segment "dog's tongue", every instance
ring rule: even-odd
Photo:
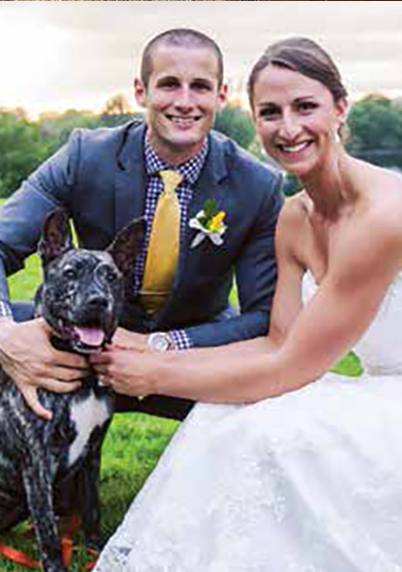
[[[101,346],[104,340],[105,335],[102,329],[98,327],[75,327],[74,330],[79,335],[80,341],[89,346],[97,347]]]

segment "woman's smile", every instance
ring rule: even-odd
[[[254,87],[253,110],[257,130],[265,150],[287,170],[299,177],[305,177],[321,163],[322,159],[331,155],[330,151],[337,141],[335,135],[339,127],[341,115],[344,111],[344,106],[335,102],[331,93],[323,84],[292,70],[272,65],[261,71]]]

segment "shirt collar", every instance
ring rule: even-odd
[[[146,136],[144,149],[145,155],[145,162],[147,174],[154,175],[160,171],[166,169],[173,168],[183,175],[186,182],[193,184],[197,181],[205,162],[208,153],[209,145],[207,139],[198,153],[183,164],[173,167],[159,157]]]

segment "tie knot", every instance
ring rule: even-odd
[[[164,186],[164,191],[168,194],[173,193],[182,181],[184,177],[180,173],[174,170],[163,170],[158,172],[163,182]]]

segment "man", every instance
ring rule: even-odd
[[[149,42],[144,51],[140,77],[133,82],[136,99],[146,110],[146,122],[140,125],[132,123],[114,129],[76,130],[66,145],[31,175],[5,205],[0,214],[0,362],[15,381],[29,405],[39,416],[50,417],[36,396],[38,386],[57,392],[72,391],[88,369],[84,358],[55,350],[49,342],[49,329],[40,318],[19,324],[18,307],[12,308],[9,303],[5,276],[21,268],[25,257],[35,251],[46,214],[57,207],[66,208],[73,220],[80,244],[88,248],[102,249],[110,243],[118,230],[135,217],[145,216],[146,230],[144,250],[137,258],[132,294],[127,301],[115,341],[116,345],[150,351],[223,344],[260,335],[267,331],[275,280],[274,229],[282,201],[280,190],[281,178],[277,172],[257,162],[227,139],[211,132],[215,115],[226,101],[227,88],[224,84],[222,56],[218,46],[204,34],[193,30],[179,29],[164,32]],[[178,199],[180,223],[177,265],[157,305],[151,306],[157,287],[144,285],[160,265],[150,263],[154,228],[158,201],[164,190],[164,180],[160,173],[168,169],[176,172],[174,201]],[[136,410],[183,419],[192,403],[152,395],[143,400],[119,396],[117,410]],[[242,315],[234,315],[227,304],[231,285],[235,269]],[[169,238],[165,257],[173,249]]]

